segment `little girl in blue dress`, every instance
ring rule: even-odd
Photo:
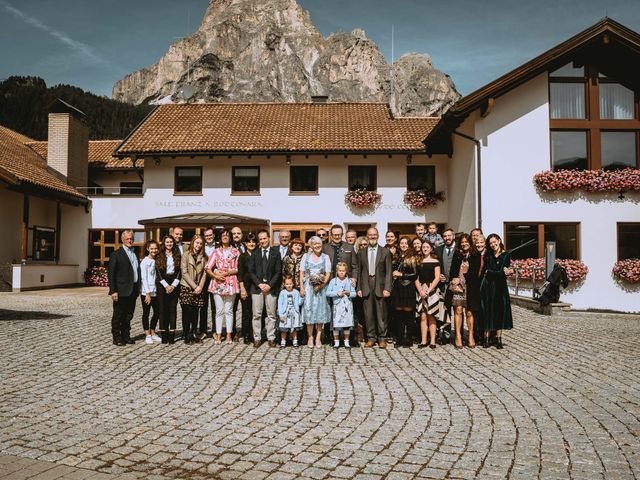
[[[294,289],[294,280],[292,276],[284,276],[284,289],[280,291],[278,298],[278,313],[280,322],[279,327],[281,334],[280,348],[286,347],[287,332],[291,332],[294,347],[298,347],[297,331],[302,329],[301,313],[300,313],[303,300],[298,290]]]
[[[333,318],[334,348],[339,348],[339,335],[342,329],[344,336],[344,348],[350,348],[349,334],[350,330],[353,326],[353,321],[354,315],[352,302],[356,295],[356,291],[347,275],[347,264],[343,262],[339,262],[336,266],[336,277],[329,282],[326,292],[326,296],[332,299],[333,309]]]

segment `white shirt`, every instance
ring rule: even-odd
[[[373,246],[369,245],[367,251],[367,255],[369,262],[369,275],[375,275],[375,266],[377,257],[377,253],[378,245]]]
[[[215,249],[215,244],[213,244],[209,245],[205,243],[204,248],[205,254],[208,260]]]
[[[283,246],[281,245],[279,246],[281,258],[283,258],[287,255],[288,247],[289,246]]]
[[[173,256],[171,255],[167,255],[166,260],[166,274],[169,275],[173,274],[175,270]],[[171,284],[174,288],[178,286],[180,281],[177,277]],[[166,288],[168,286],[168,282],[163,279],[159,282],[163,285],[162,286]]]
[[[149,257],[145,257],[140,263],[141,277],[141,295],[145,295],[148,293],[152,296],[156,296],[156,275],[155,260]]]
[[[131,264],[133,271],[134,283],[138,283],[138,269],[139,263],[135,253],[132,248],[130,248],[124,245],[122,245],[122,247],[127,255]]]

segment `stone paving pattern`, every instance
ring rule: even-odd
[[[516,329],[505,334],[505,350],[440,347],[433,349],[333,349],[329,347],[272,349],[265,345],[257,349],[242,344],[215,346],[209,338],[203,345],[146,345],[141,341],[126,347],[112,346],[110,335],[111,302],[102,288],[38,293],[0,294],[0,337],[2,341],[0,379],[0,478],[28,478],[4,466],[31,459],[74,468],[78,477],[88,470],[97,475],[150,479],[183,478],[197,479],[390,478],[632,479],[640,477],[640,377],[638,348],[640,317],[576,313],[553,319],[514,307]],[[142,335],[139,304],[134,321],[134,333]],[[74,478],[70,472],[47,476],[33,478]]]

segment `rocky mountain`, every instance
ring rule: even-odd
[[[233,102],[275,101],[279,102],[310,101],[312,96],[328,96],[330,101],[389,101],[396,115],[407,116],[440,115],[460,97],[450,77],[433,67],[430,57],[426,54],[411,53],[402,56],[392,66],[387,63],[376,44],[367,38],[362,30],[335,33],[326,38],[314,26],[308,13],[293,0],[211,0],[200,26],[196,32],[173,43],[158,63],[128,75],[113,86],[113,99],[135,104],[179,102],[183,100],[179,92],[188,84],[195,90],[190,101]]]

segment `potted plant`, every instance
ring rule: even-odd
[[[373,207],[379,203],[382,199],[382,195],[374,191],[367,190],[363,188],[348,191],[345,195],[345,201],[355,207],[360,208],[369,208]]]
[[[444,192],[434,192],[433,190],[423,189],[419,189],[417,190],[412,190],[405,192],[404,197],[405,202],[415,208],[425,208],[431,206],[435,206],[437,203],[445,200]]]

